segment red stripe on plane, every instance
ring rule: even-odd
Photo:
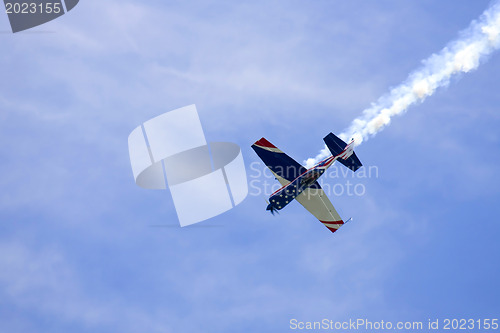
[[[266,139],[265,138],[261,138],[261,139],[255,142],[254,144],[259,146],[271,148],[278,148],[275,146]]]
[[[339,229],[331,228],[327,226],[328,229],[333,233],[337,231]]]
[[[337,224],[341,225],[344,224],[343,220],[335,221],[321,221],[320,219],[320,222],[330,224]]]

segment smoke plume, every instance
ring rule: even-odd
[[[483,60],[500,46],[500,1],[495,1],[478,19],[473,21],[468,28],[459,33],[459,38],[451,42],[439,52],[422,61],[422,67],[411,73],[405,81],[391,90],[368,108],[364,110],[361,116],[353,120],[350,126],[338,136],[347,142],[354,137],[356,146],[370,138],[390,124],[392,117],[404,113],[411,105],[423,101],[434,93],[437,88],[447,86],[453,76],[471,71],[477,68]],[[311,167],[330,154],[326,146],[315,158],[310,158],[305,161],[307,167]]]

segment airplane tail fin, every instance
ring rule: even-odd
[[[332,133],[330,133],[323,139],[325,143],[331,152],[334,157],[342,153],[346,149],[347,145],[345,142]],[[345,159],[340,158],[336,159],[342,164],[354,172],[360,168],[362,164],[354,152],[350,156]]]

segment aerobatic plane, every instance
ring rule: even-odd
[[[254,143],[252,147],[257,154],[271,171],[282,187],[272,194],[269,198],[267,209],[273,214],[282,209],[295,199],[312,214],[332,232],[337,231],[344,223],[332,204],[324,192],[317,180],[336,160],[354,172],[363,166],[353,150],[354,146],[354,139],[348,144],[336,136],[332,132],[323,138],[332,155],[321,161],[308,170],[264,138],[262,138]]]

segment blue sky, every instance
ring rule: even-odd
[[[426,322],[430,318],[494,318],[500,311],[498,222],[500,121],[498,85],[500,58],[496,53],[475,72],[454,79],[450,85],[394,120],[388,128],[356,149],[363,164],[377,167],[378,177],[328,179],[329,183],[352,181],[367,190],[363,196],[329,196],[341,215],[354,221],[333,235],[296,202],[274,218],[265,209],[265,195],[251,195],[235,209],[193,227],[180,228],[169,191],[145,191],[134,184],[128,156],[127,136],[136,126],[164,112],[195,103],[208,141],[230,141],[241,145],[249,177],[254,176],[249,166],[259,160],[249,146],[262,135],[300,162],[322,149],[322,138],[331,131],[339,133],[372,102],[405,79],[426,57],[440,50],[485,9],[490,1],[330,1],[166,2],[102,1],[87,0],[63,17],[22,34],[1,33],[0,128],[0,328],[1,332],[287,332],[290,318],[306,321],[358,319]],[[4,14],[0,30],[9,31],[9,24]]]

